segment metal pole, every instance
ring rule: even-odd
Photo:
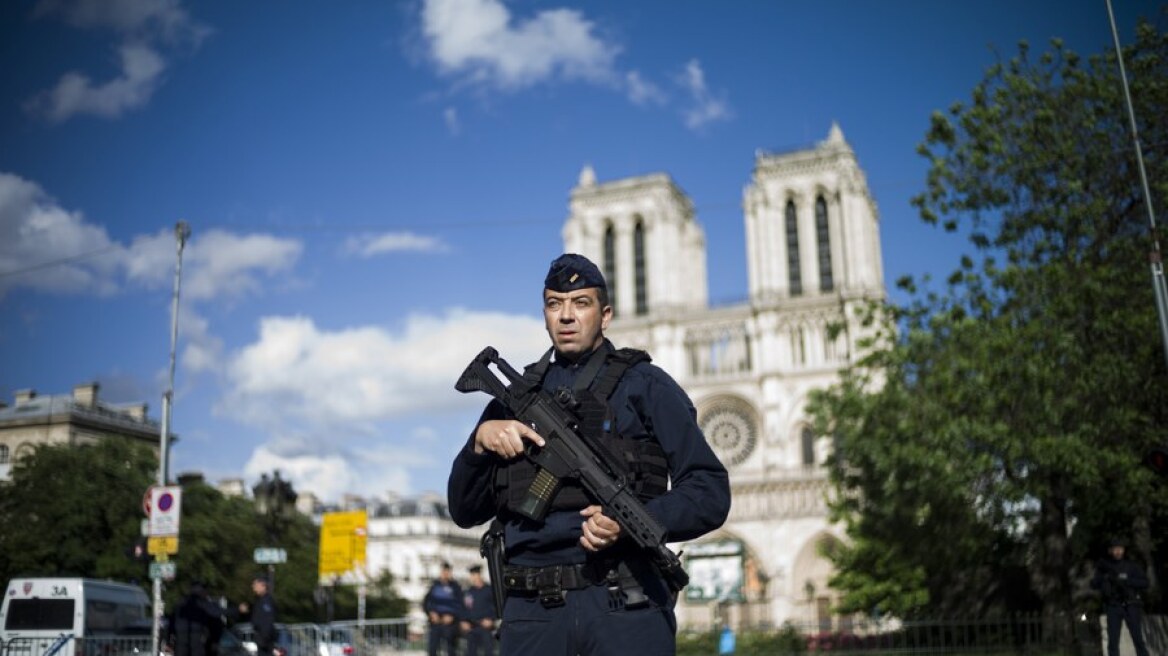
[[[173,396],[178,328],[178,315],[181,281],[182,255],[185,244],[192,231],[186,221],[179,220],[174,228],[177,245],[177,252],[172,304],[168,386],[163,395],[162,419],[160,433],[160,453],[158,477],[158,485],[163,486],[168,485],[169,475],[168,471],[171,412]],[[161,637],[161,619],[164,612],[161,576],[155,576],[152,581],[153,589],[152,656],[156,656],[160,653]]]
[[[1127,80],[1122,51],[1110,0],[1105,0],[1110,21],[1122,86],[1126,102],[1130,126],[1150,229],[1152,249],[1149,255],[1153,286],[1165,359],[1168,364],[1168,285],[1165,281],[1162,258],[1159,246],[1155,216],[1144,164],[1135,115]]]

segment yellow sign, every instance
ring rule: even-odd
[[[148,538],[147,545],[147,550],[149,554],[157,556],[160,555],[172,555],[178,553],[179,540],[178,536],[154,536]]]
[[[320,578],[348,573],[366,562],[367,526],[367,513],[363,511],[325,513],[322,518],[320,538],[319,567]]]

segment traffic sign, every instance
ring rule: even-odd
[[[366,563],[367,531],[367,511],[325,512],[322,517],[318,566],[319,577],[323,579],[331,575],[340,575],[352,571],[358,566]]]
[[[152,485],[147,488],[142,501],[142,505],[143,511],[146,517],[150,517],[151,511],[151,496],[155,486]]]
[[[279,548],[256,548],[254,551],[254,561],[258,564],[278,564],[285,563],[287,559],[286,550]]]
[[[150,491],[150,525],[149,536],[158,536],[178,535],[181,506],[181,498],[182,488],[178,486],[153,486]]]
[[[147,543],[147,552],[152,555],[172,555],[178,553],[179,541],[178,536],[153,536],[148,538]]]
[[[151,579],[174,580],[176,576],[177,568],[177,563],[173,561],[168,561],[164,562],[154,562],[149,565],[149,574]]]

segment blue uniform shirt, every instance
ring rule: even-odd
[[[696,409],[682,388],[664,371],[649,362],[640,362],[625,372],[609,399],[620,435],[632,439],[656,439],[664,451],[669,465],[671,488],[663,495],[647,502],[646,509],[666,528],[668,542],[692,540],[721,526],[729,513],[730,499],[728,473],[711,449],[696,422]],[[508,520],[505,535],[507,559],[510,564],[536,566],[585,562],[587,552],[578,544],[584,519],[577,511],[551,511],[541,524],[517,516]],[[503,461],[494,453],[474,454],[474,432],[455,460],[448,483],[448,503],[453,521],[465,528],[484,523],[495,516],[497,508],[494,486],[494,465]],[[571,386],[589,359],[585,357],[575,362],[554,360],[548,368],[542,387],[549,391]],[[478,421],[511,418],[504,405],[492,399]]]

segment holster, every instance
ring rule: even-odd
[[[502,618],[505,603],[506,593],[504,584],[505,551],[504,526],[498,519],[494,519],[480,540],[480,555],[485,558],[491,583],[497,618]]]

